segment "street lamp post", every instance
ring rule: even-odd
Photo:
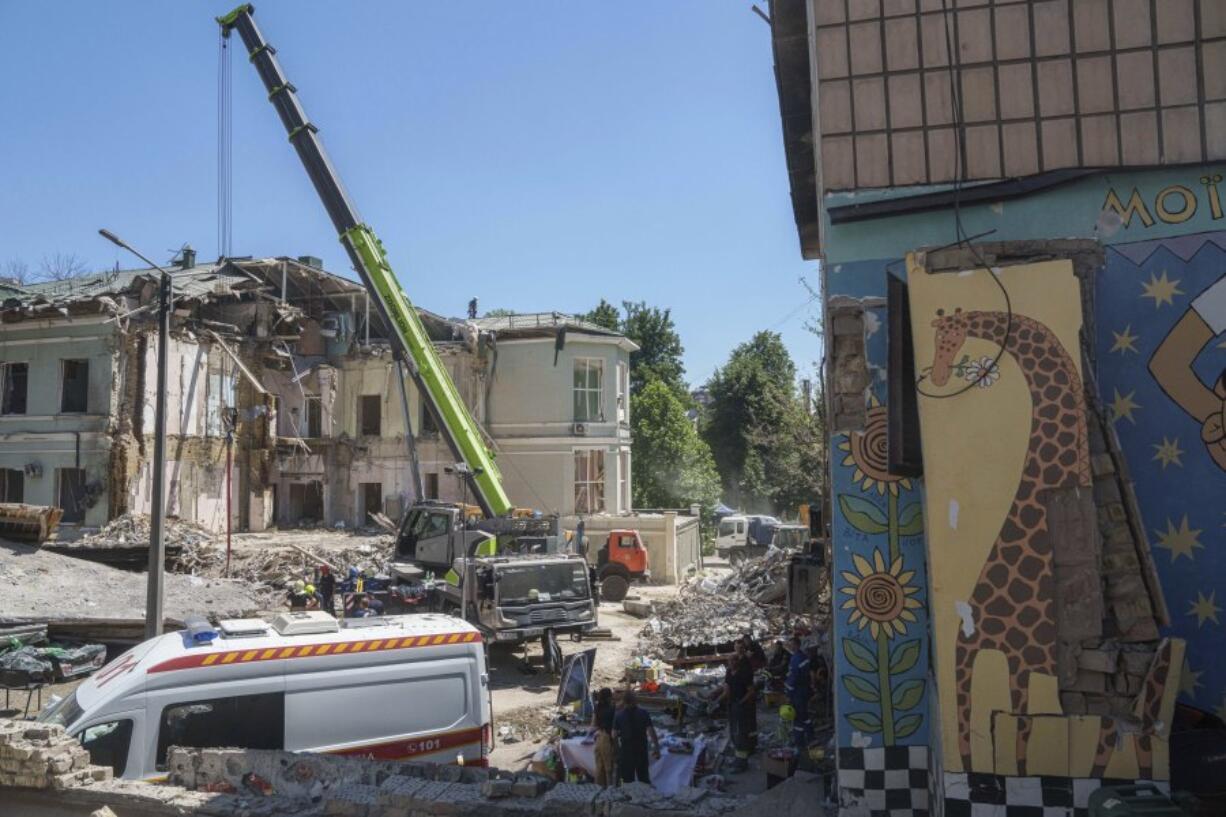
[[[99,233],[109,241],[130,252],[160,273],[158,313],[157,391],[155,397],[155,420],[151,511],[145,634],[147,640],[163,633],[163,616],[165,556],[164,539],[165,505],[165,459],[168,338],[173,290],[171,274],[133,248],[120,238],[106,229],[100,229]]]

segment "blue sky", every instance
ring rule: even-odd
[[[671,307],[686,347],[687,377],[698,383],[758,329],[777,329],[804,371],[821,355],[816,340],[803,329],[807,296],[797,278],[816,278],[816,264],[801,262],[789,204],[768,29],[743,0],[577,2],[336,2],[260,0],[256,17],[300,94],[363,218],[378,231],[411,298],[427,309],[458,316],[475,294],[484,309],[584,312],[600,300],[642,300]],[[0,130],[0,263],[19,258],[34,266],[53,252],[74,253],[94,268],[133,264],[95,234],[104,225],[159,261],[187,241],[205,258],[216,257],[217,16],[232,2],[0,2],[0,45],[6,77],[0,88],[5,124]],[[317,255],[336,271],[348,271],[348,263],[253,70],[240,52],[233,61],[233,249],[235,255]]]

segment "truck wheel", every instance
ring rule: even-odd
[[[624,600],[628,593],[629,587],[629,582],[624,576],[618,573],[609,573],[601,579],[601,595],[603,600],[613,602],[619,602]]]

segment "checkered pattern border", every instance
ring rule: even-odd
[[[1169,785],[1161,781],[1141,781],[1125,779],[1097,779],[1054,777],[1013,777],[984,773],[957,773],[945,771],[944,776],[944,817],[1088,817],[1088,801],[1091,793],[1102,786],[1130,785],[1151,782],[1162,791],[1169,793]]]
[[[841,746],[838,757],[838,782],[840,793],[840,802],[844,808],[857,809],[857,814],[867,811],[868,817],[929,817],[929,793],[928,750],[926,746],[896,746],[862,749]]]

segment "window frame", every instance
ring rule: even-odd
[[[88,508],[85,503],[84,491],[89,479],[86,469],[71,467],[56,467],[55,472],[55,498],[56,506],[62,508],[63,514],[60,524],[84,524]],[[74,509],[79,507],[80,519],[69,519],[69,509],[62,504],[64,474],[71,471],[81,474],[80,482],[81,496],[78,502],[74,503]]]
[[[89,358],[62,358],[60,362],[59,393],[59,414],[89,414],[89,397],[90,363]],[[65,400],[67,396],[66,381],[67,367],[69,363],[76,364],[84,364],[84,382],[83,409],[65,409]]]
[[[303,406],[304,424],[302,436],[309,439],[323,438],[323,430],[322,395],[306,395]],[[317,420],[312,424],[312,411],[313,407]]]
[[[117,779],[121,778],[126,770],[131,756],[132,744],[132,736],[136,728],[134,717],[127,716],[91,723],[78,731],[73,735],[90,754],[90,764],[106,766],[112,769],[113,777]],[[100,763],[87,743],[87,733],[98,728],[112,725],[114,724],[121,728],[123,723],[127,725],[122,756],[118,758],[119,762],[110,764]]]
[[[377,394],[360,394],[357,400],[357,429],[357,436],[364,436],[377,437],[382,436],[382,401],[382,396]],[[368,401],[373,401],[377,412],[377,430],[372,433],[367,430],[367,411]]]
[[[630,421],[629,378],[629,367],[626,361],[618,360],[616,364],[616,380],[617,422],[621,425],[628,426]]]
[[[196,748],[220,748],[229,746],[237,748],[285,750],[285,690],[234,695],[223,695],[186,701],[169,701],[162,707],[157,719],[154,764],[158,771],[166,771],[166,758],[170,746],[175,745]],[[251,701],[248,716],[257,713],[262,717],[272,716],[273,720],[262,724],[257,733],[263,736],[277,736],[277,741],[264,741],[279,745],[239,746],[232,740],[208,746],[173,742],[164,732],[167,728],[169,711],[196,706],[210,705],[214,708],[208,713],[210,720],[220,719],[216,707],[222,702],[235,702],[241,699],[268,699]],[[244,729],[252,730],[255,726],[248,720],[243,720]],[[280,722],[279,736],[274,728]],[[279,713],[273,708],[279,703]],[[181,740],[183,736],[178,736],[175,740]],[[232,732],[226,737],[234,737]]]
[[[29,361],[10,361],[0,363],[0,416],[25,416],[28,412]],[[11,368],[18,366],[24,367],[25,371],[23,394],[21,400],[22,406],[20,411],[11,410],[6,406],[9,396],[9,388],[11,377]]]
[[[575,423],[604,422],[603,388],[604,384],[604,359],[596,357],[576,357],[573,362],[572,377],[572,407]],[[594,370],[596,374],[596,387],[591,386],[591,376]],[[581,369],[583,373],[582,385],[579,384]]]
[[[607,473],[603,448],[575,448],[573,452],[574,494],[575,512],[582,514],[593,514],[605,512],[607,508],[606,485]],[[598,485],[598,495],[594,491]]]

